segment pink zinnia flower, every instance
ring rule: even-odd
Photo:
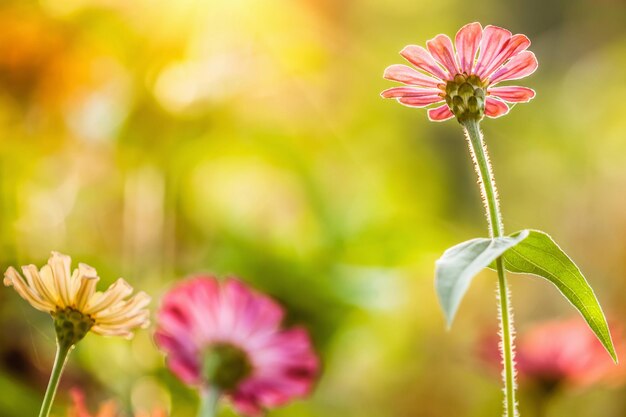
[[[501,82],[523,78],[533,73],[538,65],[535,55],[526,49],[531,45],[529,39],[523,34],[512,35],[510,31],[496,26],[488,25],[483,29],[479,23],[475,22],[466,25],[459,30],[455,39],[456,51],[450,38],[444,34],[440,34],[427,42],[427,49],[413,45],[407,46],[399,53],[420,71],[405,65],[391,65],[384,71],[384,78],[404,83],[408,87],[396,87],[385,90],[380,94],[386,98],[396,98],[401,104],[411,107],[425,107],[433,104],[446,103],[428,110],[429,120],[442,121],[456,116],[459,121],[469,118],[480,120],[484,115],[494,118],[508,113],[509,107],[506,103],[528,102],[536,94],[531,88],[516,86],[494,86]]]
[[[606,354],[606,350],[589,329],[586,323],[581,318],[576,317],[569,320],[551,321],[536,326],[526,333],[519,339],[517,356],[518,370],[522,377],[546,382],[565,383],[574,386],[583,387],[592,385],[601,381],[610,384],[621,382],[624,376],[623,370],[615,366],[613,362]],[[618,348],[621,344],[621,334],[617,332],[620,338],[616,340]]]
[[[581,318],[577,317],[571,319],[550,321],[536,325],[518,337],[516,358],[518,372],[522,383],[531,382],[550,390],[562,385],[581,388],[590,386],[600,382],[612,385],[620,384],[626,376],[622,367],[615,367],[613,362],[606,354],[605,349]],[[500,358],[496,341],[485,339],[482,348],[482,356],[494,364],[498,363]],[[616,342],[617,347],[624,346],[624,340],[618,327]]]
[[[210,386],[231,398],[236,409],[243,414],[253,416],[260,415],[263,409],[283,405],[293,398],[307,395],[311,390],[318,372],[319,362],[307,332],[300,327],[282,331],[280,327],[284,314],[283,309],[270,298],[254,291],[235,279],[229,279],[221,283],[213,277],[199,277],[179,284],[165,295],[157,319],[156,343],[167,353],[169,368],[184,382],[202,389]]]

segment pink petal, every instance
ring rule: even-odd
[[[384,98],[414,97],[418,97],[431,96],[435,95],[441,100],[442,98],[438,95],[442,93],[442,91],[438,89],[430,89],[407,87],[395,87],[384,90],[380,95]]]
[[[264,412],[262,407],[258,404],[257,399],[253,396],[247,396],[237,392],[232,395],[232,400],[236,410],[242,415],[252,417],[257,417],[263,416]]]
[[[521,34],[517,34],[511,37],[499,55],[493,60],[491,64],[487,66],[481,74],[481,78],[487,78],[503,64],[509,59],[514,56],[527,49],[531,43],[527,36]]]
[[[232,325],[231,332],[232,342],[235,342],[251,351],[255,349],[259,342],[259,340],[263,341],[269,334],[273,334],[279,327],[284,315],[284,311],[281,306],[268,297],[255,291],[252,291],[237,280],[233,278],[229,278],[223,285],[223,291],[226,299],[230,299],[229,305],[235,318]]]
[[[310,376],[316,373],[319,366],[319,360],[311,348],[312,344],[307,331],[299,326],[285,331],[279,334],[275,334],[272,338],[268,338],[264,344],[259,345],[255,356],[255,364],[257,367],[257,374],[266,376],[276,374],[274,372],[288,369],[289,371],[282,374],[283,378],[299,378],[306,377],[307,380],[311,380]]]
[[[499,100],[494,98],[488,97],[485,103],[485,114],[492,118],[496,118],[504,115],[508,113],[509,107],[503,102]]]
[[[159,327],[155,332],[154,339],[157,346],[162,350],[166,352],[174,352],[178,355],[185,356],[191,356],[197,354],[197,348],[189,336],[183,337],[179,335],[175,335],[168,333]]]
[[[319,360],[313,350],[311,341],[307,331],[302,328],[292,328],[292,329],[274,333],[263,345],[251,352],[255,371],[249,378],[244,381],[230,394],[236,407],[241,414],[248,415],[257,415],[260,410],[282,405],[294,398],[305,396],[309,394],[314,384],[320,367]]]
[[[189,361],[185,358],[172,355],[167,359],[167,364],[171,372],[188,385],[195,385],[199,383],[201,379],[201,365],[195,361]]]
[[[401,55],[415,66],[433,76],[443,80],[452,79],[446,73],[436,62],[429,52],[420,46],[408,45],[399,53]]]
[[[405,65],[395,64],[386,68],[383,77],[388,80],[397,81],[405,84],[424,87],[436,87],[441,84],[441,80],[430,77]]]
[[[416,97],[405,97],[397,98],[398,102],[406,106],[411,107],[420,108],[443,101],[442,97],[435,95],[430,96]]]
[[[484,28],[482,38],[480,44],[480,49],[474,73],[475,73],[482,78],[486,68],[489,67],[502,51],[511,37],[511,32],[505,29],[495,26],[489,25]]]
[[[470,74],[472,70],[482,35],[482,28],[479,22],[474,22],[464,26],[458,31],[455,39],[455,43],[457,51],[457,56],[460,68],[461,71]]]
[[[535,95],[535,91],[531,89],[526,87],[516,86],[507,86],[505,87],[493,87],[488,89],[488,94],[499,98],[504,101],[512,103],[523,102],[527,102],[531,100]]]
[[[495,84],[502,81],[519,79],[527,76],[533,73],[536,69],[538,65],[537,59],[533,53],[529,51],[523,51],[512,58],[509,62],[494,73],[490,78],[490,83]]]
[[[208,340],[214,338],[221,330],[219,325],[220,315],[220,311],[223,307],[222,291],[218,280],[211,276],[200,275],[180,285],[181,289],[178,305],[187,310],[189,315],[193,316],[193,330],[196,337],[200,337],[204,340]]]
[[[457,64],[453,45],[451,40],[447,35],[439,34],[434,38],[426,42],[428,50],[438,63],[439,62],[448,71],[451,77],[453,77],[460,72]]]
[[[444,121],[454,117],[454,115],[449,108],[447,104],[443,104],[445,105],[428,110],[428,116],[431,121]]]

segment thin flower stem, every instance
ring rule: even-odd
[[[504,232],[498,201],[497,192],[486,146],[483,140],[478,121],[468,120],[463,123],[469,144],[470,151],[478,175],[482,195],[486,210],[491,238],[502,237]],[[496,261],[496,266],[498,277],[498,291],[501,339],[501,345],[504,369],[503,373],[505,398],[505,417],[514,417],[518,416],[515,394],[515,378],[512,313],[503,260],[500,256]]]
[[[69,345],[57,342],[57,350],[53,367],[46,392],[44,398],[39,415],[39,417],[48,417],[50,413],[59,382],[69,355],[74,345]]]
[[[218,401],[220,396],[219,392],[216,388],[212,387],[207,387],[200,390],[200,406],[198,414],[198,417],[215,417],[217,414],[217,409]]]

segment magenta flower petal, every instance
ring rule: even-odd
[[[527,102],[531,100],[535,95],[535,91],[531,89],[526,87],[516,86],[508,86],[504,87],[492,87],[488,89],[489,94],[502,100],[508,102],[512,103]]]
[[[534,72],[538,66],[538,62],[533,52],[528,51],[524,51],[511,58],[509,62],[494,73],[490,78],[490,84],[494,84],[508,80],[514,80],[526,77]]]
[[[232,400],[234,405],[238,412],[244,415],[251,417],[259,417],[263,416],[264,412],[260,406],[255,395],[246,392],[238,391],[232,395]]]
[[[397,98],[400,103],[410,107],[423,107],[443,101],[441,94],[441,90],[437,89],[428,89],[408,87],[393,87],[382,92],[381,96],[385,98]]]
[[[494,98],[487,97],[485,104],[485,115],[492,118],[496,118],[504,115],[508,113],[509,109],[506,103]]]
[[[491,64],[487,66],[481,74],[481,77],[487,78],[496,70],[509,59],[514,56],[527,49],[531,43],[529,39],[525,35],[517,34],[510,38],[499,55],[493,60]]]
[[[421,108],[432,104],[439,103],[443,101],[441,97],[437,95],[430,95],[432,96],[414,97],[402,97],[397,99],[399,103],[409,107]]]
[[[383,91],[381,94],[382,97],[387,98],[412,97],[437,96],[439,100],[443,100],[441,96],[441,90],[437,89],[414,88],[412,87],[394,87]]]
[[[482,28],[479,22],[475,22],[463,26],[457,33],[455,40],[458,61],[461,71],[467,74],[471,73],[482,36]]]
[[[245,381],[238,390],[244,394],[242,399],[251,398],[249,393],[253,393],[258,398],[262,398],[262,402],[268,407],[275,407],[283,405],[292,398],[306,395],[312,388],[314,380],[306,369],[315,369],[319,366],[317,358],[308,354],[311,342],[307,332],[300,328],[295,328],[283,332],[267,345],[264,354],[257,357],[257,367],[260,369],[256,378]],[[286,373],[282,371],[285,367],[298,368],[306,371]]]
[[[170,369],[180,380],[189,385],[199,385],[201,377],[200,372],[201,364],[196,356],[192,357],[186,357],[181,355],[181,356],[169,358],[167,364]]]
[[[504,48],[512,36],[511,32],[505,29],[493,25],[489,25],[484,28],[482,38],[480,45],[480,51],[474,72],[483,79],[486,68],[490,67]]]
[[[386,68],[383,77],[388,80],[397,81],[409,85],[424,87],[436,87],[443,82],[438,79],[428,76],[405,65],[395,64]]]
[[[447,104],[428,110],[428,116],[429,120],[434,121],[445,121],[455,116],[449,108]]]
[[[263,333],[272,332],[279,328],[284,316],[284,310],[276,303],[267,297],[260,297],[256,294],[251,292],[244,284],[234,279],[228,279],[223,285],[223,289],[222,294],[225,302],[232,306],[232,310],[224,309],[222,311],[223,320],[222,325],[226,328],[230,328],[231,333],[228,337],[237,338],[245,338],[252,348],[258,348],[257,340],[264,340]]]
[[[446,80],[450,77],[437,63],[430,53],[422,47],[413,45],[408,45],[399,53],[401,55],[419,69],[423,70],[429,74],[442,80]]]
[[[265,409],[283,404],[297,397],[303,397],[311,391],[319,371],[319,362],[307,332],[302,329],[282,330],[280,326],[284,313],[282,308],[270,298],[255,291],[235,279],[230,279],[220,284],[214,277],[200,277],[180,283],[164,296],[162,305],[157,315],[157,329],[155,333],[155,342],[167,355],[167,363],[171,371],[185,383],[199,387],[216,382],[203,373],[204,354],[219,348],[235,349],[248,364],[241,375],[223,390],[225,395],[231,398],[237,410],[243,415],[252,416],[262,415]]]
[[[447,35],[439,34],[434,38],[426,42],[428,50],[438,63],[442,65],[448,72],[450,77],[454,77],[455,74],[459,73],[459,69],[457,64],[453,45],[451,40]]]

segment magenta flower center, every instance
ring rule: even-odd
[[[209,384],[223,391],[230,391],[234,389],[251,374],[253,368],[247,353],[241,349],[229,343],[217,343],[207,348],[203,356],[203,375]]]
[[[485,109],[485,93],[488,83],[481,80],[478,76],[474,75],[456,74],[453,80],[447,82],[445,88],[445,99],[448,106],[459,122],[463,123],[468,120],[480,120],[484,117]]]

